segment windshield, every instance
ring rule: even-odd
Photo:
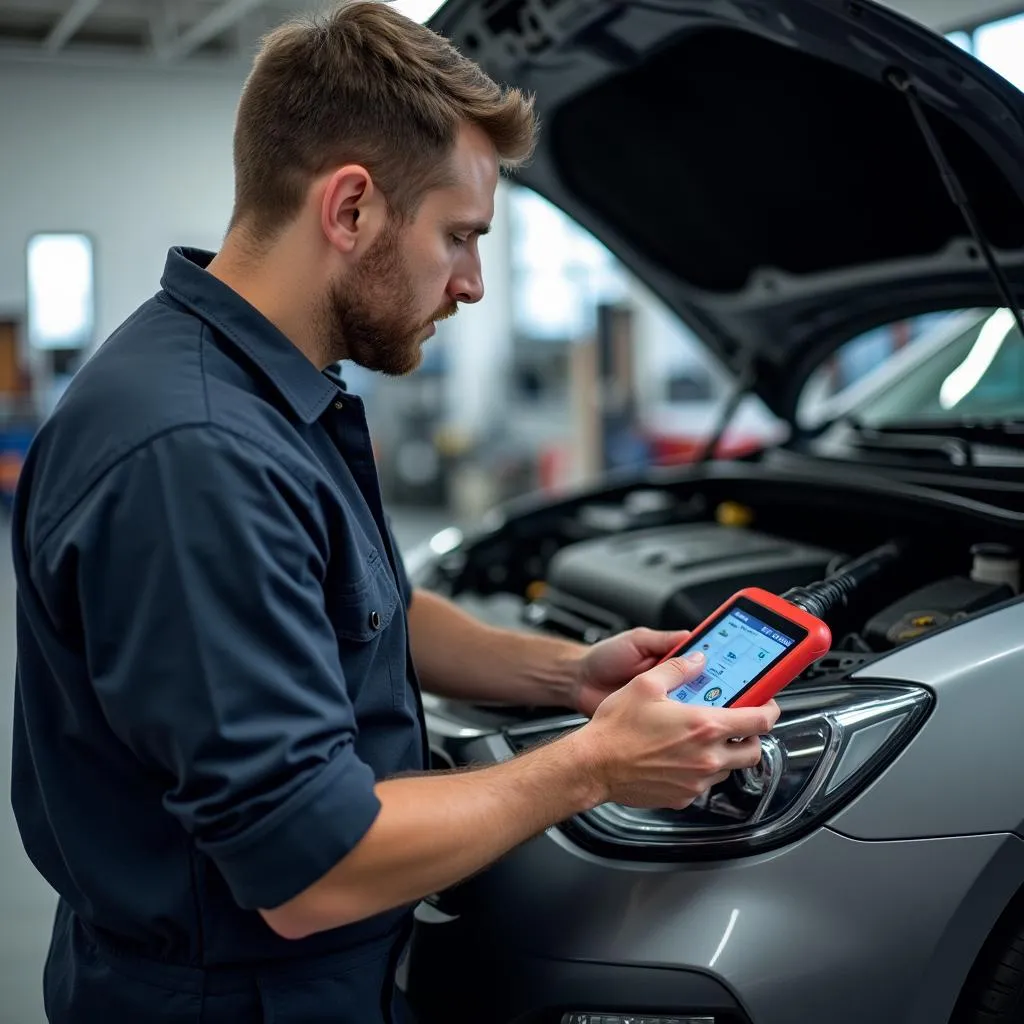
[[[1024,341],[1008,308],[967,311],[919,340],[911,349],[884,364],[860,383],[857,395],[845,412],[864,426],[879,428],[906,422],[946,424],[981,419],[1024,419]]]

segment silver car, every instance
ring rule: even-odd
[[[783,713],[756,770],[736,774],[683,813],[607,805],[546,831],[473,878],[422,903],[402,981],[425,1024],[647,1024],[1005,1024],[1024,1021],[1024,607],[1019,598],[1024,537],[1024,345],[1018,306],[1024,293],[1024,96],[941,37],[864,0],[519,0],[490,4],[451,0],[433,23],[496,77],[534,91],[544,126],[542,147],[521,180],[577,218],[648,284],[775,414],[794,425],[790,440],[751,457],[617,477],[560,500],[525,499],[497,510],[474,536],[447,529],[411,561],[417,583],[446,592],[486,621],[593,640],[633,625],[688,629],[743,585],[779,591],[834,576],[861,556],[878,557],[877,569],[832,612],[833,650],[780,695]],[[916,347],[907,372],[844,405],[840,419],[806,430],[796,414],[807,380],[842,343],[881,323],[940,310],[959,310],[942,342]],[[579,725],[579,718],[534,708],[481,707],[436,700],[428,705],[430,736],[438,765],[490,764]]]

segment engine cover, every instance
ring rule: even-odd
[[[549,567],[544,603],[557,607],[563,594],[577,610],[582,603],[619,617],[627,623],[665,629],[693,628],[742,587],[758,586],[775,593],[821,578],[837,552],[808,546],[745,529],[714,524],[682,524],[585,541],[566,547],[553,557]]]

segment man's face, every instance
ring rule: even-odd
[[[367,368],[396,376],[410,373],[421,364],[423,343],[434,334],[434,323],[455,313],[459,303],[479,302],[484,292],[478,246],[479,237],[488,230],[492,216],[499,167],[493,145],[481,130],[466,126],[460,133],[451,158],[452,185],[427,193],[412,221],[402,224],[388,222],[355,268],[335,283],[328,298],[326,338],[338,341],[346,357]]]

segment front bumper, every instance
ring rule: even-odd
[[[419,910],[408,965],[407,992],[425,1024],[557,1024],[565,1011],[708,1016],[720,1024],[933,1024],[947,1021],[980,945],[1024,877],[1024,842],[1010,835],[863,843],[824,828],[795,845],[762,856],[710,863],[655,865],[610,861],[579,849],[555,828],[512,852],[493,867]]]

